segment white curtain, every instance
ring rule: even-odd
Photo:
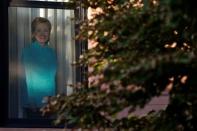
[[[74,10],[51,9],[33,8],[13,7],[9,7],[9,118],[21,118],[22,116],[21,106],[20,99],[20,80],[19,82],[20,70],[19,63],[21,59],[21,54],[22,50],[26,44],[30,44],[31,40],[31,22],[34,18],[39,16],[44,17],[49,19],[52,25],[52,30],[50,40],[50,46],[56,50],[58,62],[57,83],[57,93],[64,93],[68,94],[72,93],[72,89],[67,85],[76,83],[75,68],[71,65],[75,60],[75,56],[74,23]],[[48,0],[51,1],[53,0]]]

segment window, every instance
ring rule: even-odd
[[[8,114],[9,119],[28,119],[37,118],[42,119],[38,111],[36,106],[30,104],[24,105],[24,101],[27,99],[31,99],[28,95],[24,93],[24,89],[28,88],[23,78],[25,73],[23,72],[22,59],[23,49],[27,46],[31,44],[32,37],[31,28],[31,24],[32,20],[36,17],[45,17],[51,22],[52,26],[49,45],[56,52],[57,60],[57,71],[55,81],[55,94],[59,94],[64,93],[69,94],[73,92],[72,88],[68,86],[77,82],[79,77],[75,74],[80,74],[80,70],[73,67],[72,64],[76,60],[77,56],[81,53],[82,46],[76,46],[75,35],[75,12],[74,7],[71,3],[67,3],[67,0],[49,0],[47,1],[41,0],[39,1],[29,1],[23,2],[17,1],[12,1],[8,10],[8,26],[9,38],[8,36],[9,44],[9,89]],[[39,58],[39,54],[35,53],[33,57]],[[39,94],[35,92],[35,97],[39,96]],[[40,98],[40,101],[44,100]],[[42,85],[42,83],[39,84]]]

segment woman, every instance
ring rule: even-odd
[[[25,75],[27,97],[25,101],[25,106],[29,107],[30,108],[39,108],[43,105],[42,101],[43,97],[55,95],[55,80],[57,64],[56,61],[56,55],[53,49],[49,47],[49,43],[51,28],[51,24],[48,19],[40,17],[36,17],[32,22],[31,26],[32,34],[32,42],[28,47],[24,48],[23,52],[22,53],[22,59]]]

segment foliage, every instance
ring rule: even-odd
[[[90,7],[98,11],[93,18],[82,23],[80,33],[77,39],[84,40],[89,40],[93,47],[87,50],[80,58],[78,66],[83,65],[88,67],[87,75],[89,80],[87,85],[87,81],[72,87],[77,91],[68,96],[58,95],[51,98],[48,103],[43,109],[43,113],[51,112],[57,114],[57,118],[56,123],[62,123],[73,124],[77,127],[85,128],[102,127],[118,129],[124,129],[148,131],[175,131],[184,130],[189,131],[196,130],[197,108],[197,54],[197,17],[197,12],[195,8],[194,0],[190,0],[186,1],[182,0],[154,0],[150,1],[146,0],[142,1],[138,0],[83,0],[80,2],[75,0],[76,4],[80,4],[85,8]],[[159,96],[165,90],[169,91],[170,101],[166,109],[159,112],[151,112],[143,117],[134,116],[133,111],[138,107],[142,107],[155,96]],[[128,107],[130,108],[128,116],[121,119],[116,118],[118,113]]]

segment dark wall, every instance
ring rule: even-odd
[[[7,114],[8,114],[7,102],[8,90],[8,13],[7,9],[9,1],[10,0],[0,0],[0,35],[0,126],[5,126],[5,123],[8,116]]]

